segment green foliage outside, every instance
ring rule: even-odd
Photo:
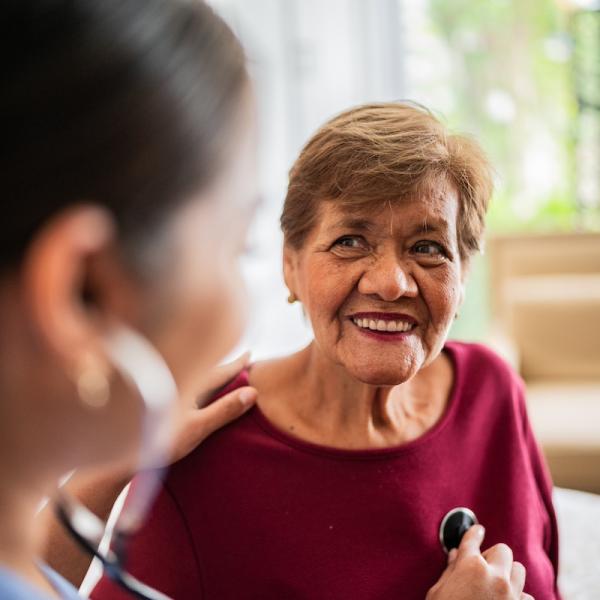
[[[455,110],[446,117],[456,129],[470,131],[480,140],[489,154],[498,172],[498,183],[489,218],[490,229],[497,231],[549,228],[569,229],[577,225],[575,150],[577,105],[573,82],[572,51],[568,16],[560,10],[554,0],[430,0],[431,23],[451,54],[456,76],[451,86],[456,97]],[[543,168],[547,168],[551,182],[544,182]],[[540,173],[530,173],[537,167]]]
[[[473,134],[486,149],[497,171],[497,185],[488,220],[488,229],[492,233],[600,228],[600,198],[586,204],[579,196],[581,172],[579,165],[582,138],[580,101],[582,94],[600,107],[600,32],[598,15],[566,13],[555,0],[429,0],[429,15],[432,32],[442,43],[451,67],[452,81],[448,81],[454,101],[443,116],[452,129]],[[469,282],[467,301],[452,333],[455,338],[485,340],[488,328],[487,267],[484,259],[478,258],[474,262]],[[594,152],[597,160],[600,140],[590,136],[588,126],[587,152]],[[592,112],[592,117],[600,124],[599,112]],[[588,176],[595,177],[593,164]]]

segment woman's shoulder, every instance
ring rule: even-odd
[[[491,440],[492,432],[504,440],[510,439],[514,441],[513,434],[520,438],[523,421],[526,417],[525,386],[521,378],[505,359],[492,349],[485,345],[477,343],[449,342],[445,347],[454,359],[456,367],[455,397],[456,401],[455,422],[468,423],[470,428],[484,432]],[[500,428],[497,423],[503,423]]]
[[[470,371],[474,370],[491,375],[501,376],[511,380],[520,378],[511,364],[508,359],[495,350],[482,343],[457,341],[453,340],[446,343],[445,348],[451,355],[458,367],[461,367]]]
[[[296,353],[262,360],[252,364],[249,370],[249,381],[252,386],[256,388],[259,393],[267,394],[275,390],[280,390],[284,388],[294,376],[295,371],[299,368],[299,358],[301,353]]]
[[[222,472],[226,467],[230,469],[236,465],[241,464],[252,448],[264,441],[265,435],[260,425],[261,420],[256,418],[257,406],[248,411],[215,431],[209,436],[190,453],[169,467],[167,478],[167,483],[173,495],[178,495],[179,488],[188,486],[190,481],[199,481],[199,473]],[[286,359],[273,359],[253,363],[239,372],[226,384],[211,394],[204,406],[209,405],[225,395],[242,387],[253,386],[258,392],[258,404],[263,411],[266,407],[264,403],[272,401],[275,406],[277,397],[282,396],[279,390],[282,369],[280,364]]]
[[[484,395],[495,400],[497,405],[499,398],[506,398],[509,404],[519,404],[524,394],[524,383],[520,376],[504,357],[485,344],[456,341],[448,341],[445,348],[453,360],[456,368],[457,385],[461,395],[478,396]]]
[[[290,363],[293,359],[293,355],[262,360],[251,364],[242,370],[224,386],[213,393],[208,400],[208,404],[213,402],[231,392],[241,387],[247,386],[251,386],[257,389],[258,393],[262,395],[268,394],[274,390],[281,389],[282,379],[286,378],[286,374],[289,370]]]

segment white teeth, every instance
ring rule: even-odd
[[[412,323],[401,321],[389,321],[357,318],[352,320],[356,325],[362,328],[374,331],[393,332],[406,332],[414,328]]]

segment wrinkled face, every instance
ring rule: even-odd
[[[358,380],[375,385],[395,385],[408,380],[437,356],[441,350],[463,296],[463,270],[459,254],[457,234],[458,198],[455,188],[448,184],[428,194],[392,204],[380,203],[373,209],[359,213],[342,208],[333,201],[322,201],[317,224],[300,250],[285,249],[284,268],[287,284],[302,302],[313,328],[317,348],[327,359],[343,367]]]

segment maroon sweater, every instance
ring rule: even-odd
[[[200,599],[221,600],[422,600],[445,568],[446,558],[438,539],[439,524],[448,510],[458,506],[470,507],[486,527],[485,548],[503,541],[513,549],[514,557],[527,567],[526,591],[539,600],[557,599],[556,578],[558,559],[557,527],[551,497],[551,480],[533,436],[526,413],[522,382],[496,355],[480,345],[448,343],[445,349],[455,365],[455,381],[447,409],[439,422],[421,437],[396,448],[365,450],[339,450],[304,442],[271,425],[257,407],[238,420],[209,437],[199,448],[171,469],[147,523],[131,545],[128,567],[135,576],[178,600]],[[91,596],[96,600],[124,600],[128,598],[104,577]],[[247,384],[247,373],[240,374],[234,386]]]

